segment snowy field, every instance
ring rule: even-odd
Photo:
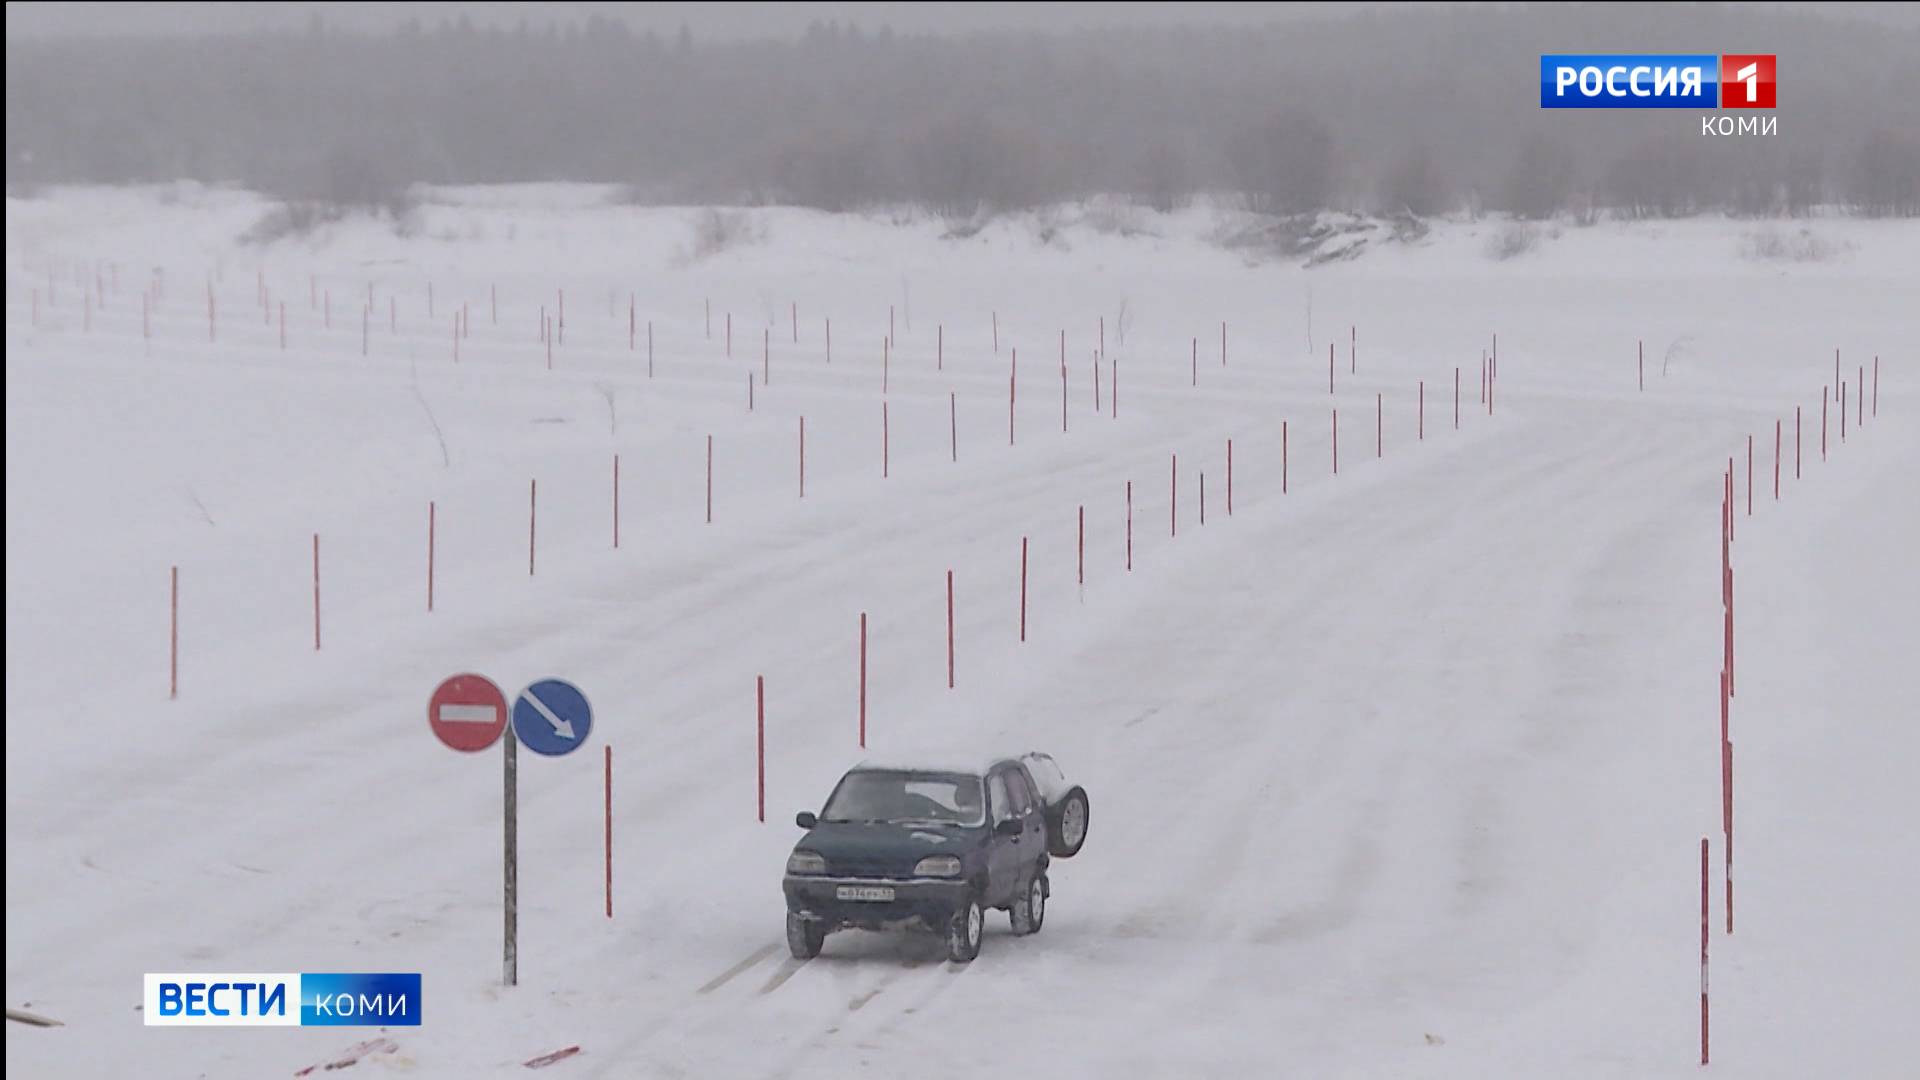
[[[1005,220],[962,240],[935,223],[760,209],[732,247],[699,251],[695,210],[612,207],[590,188],[442,192],[407,238],[365,221],[260,245],[239,240],[265,208],[241,193],[65,191],[6,203],[6,999],[65,1026],[6,1025],[6,1068],[16,1077],[289,1076],[377,1032],[143,1028],[140,975],[150,971],[422,971],[426,1020],[344,1075],[517,1076],[533,1055],[578,1044],[559,1077],[961,1077],[998,1064],[1032,1076],[1690,1076],[1698,1074],[1699,839],[1712,839],[1713,1071],[1745,1077],[1912,1076],[1907,1034],[1920,989],[1915,680],[1920,536],[1920,223],[1828,219],[1802,227],[1716,220],[1566,228],[1510,260],[1488,254],[1506,225],[1459,222],[1313,270],[1215,246],[1216,212]],[[894,759],[923,744],[1052,753],[1092,797],[1088,848],[1057,867],[1045,932],[1016,940],[996,913],[977,963],[948,965],[933,938],[843,933],[805,966],[786,958],[779,882],[797,810],[816,809],[857,748],[860,613],[869,615],[868,751]],[[433,685],[469,669],[514,690],[548,674],[578,682],[598,710],[589,748],[565,759],[520,758],[520,986],[500,987],[500,763],[441,747],[424,722]],[[1721,891],[1719,497],[1729,457],[1736,458],[1736,929],[1726,935]],[[603,911],[603,747],[612,747],[613,918]],[[755,819],[755,677],[766,679],[766,822]],[[169,572],[179,567],[178,698],[169,701]],[[1850,403],[1819,442],[1836,347]],[[955,688],[947,688],[947,571],[955,575]],[[1022,538],[1031,543],[1026,642],[1019,641]],[[1493,408],[1482,404],[1482,360],[1498,338]],[[435,523],[433,611],[427,612],[428,503]],[[1783,422],[1781,494],[1773,496],[1774,423]]]

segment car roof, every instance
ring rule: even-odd
[[[918,758],[905,761],[897,760],[864,760],[854,765],[850,771],[874,771],[950,773],[983,777],[993,770],[1004,765],[1018,764],[1017,758],[1005,755],[997,755],[985,759],[975,758],[969,763],[962,763],[953,756]]]

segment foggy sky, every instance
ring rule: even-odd
[[[180,36],[302,29],[316,16],[333,30],[380,33],[417,18],[424,26],[465,16],[479,26],[511,27],[524,20],[531,28],[582,23],[590,14],[622,19],[638,32],[674,33],[684,24],[699,38],[726,39],[796,36],[812,22],[841,21],[874,31],[885,25],[900,33],[960,34],[983,31],[1064,32],[1088,27],[1197,25],[1216,26],[1251,25],[1339,15],[1357,10],[1434,6],[1402,3],[1139,3],[632,3],[586,2],[521,3],[480,1],[464,3],[396,3],[30,2],[6,4],[6,34],[26,39],[85,36]],[[1869,20],[1906,27],[1920,26],[1920,3],[1762,3],[1730,6],[1760,9],[1817,10],[1822,16]],[[1507,7],[1524,5],[1462,4],[1467,7]]]

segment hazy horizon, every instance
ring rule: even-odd
[[[190,37],[197,35],[303,30],[317,16],[324,27],[339,32],[385,33],[416,19],[425,27],[465,17],[478,27],[512,28],[523,21],[533,28],[576,26],[593,17],[621,20],[636,32],[675,33],[684,24],[696,38],[733,40],[798,37],[811,23],[835,21],[875,32],[885,26],[897,33],[946,35],[985,32],[1065,33],[1089,28],[1255,26],[1294,20],[1337,17],[1358,12],[1442,7],[1503,10],[1581,6],[1575,5],[1276,2],[1108,3],[746,3],[492,2],[442,3],[408,2],[170,3],[147,0],[87,0],[65,3],[36,0],[6,4],[6,34],[27,39],[122,36]],[[1800,11],[1828,19],[1853,19],[1907,27],[1920,26],[1920,3],[1740,3],[1708,6],[1759,12]]]

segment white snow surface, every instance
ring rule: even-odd
[[[1048,240],[1024,217],[954,240],[935,222],[754,209],[751,242],[696,258],[692,210],[611,206],[593,189],[537,186],[437,193],[410,237],[364,221],[258,246],[237,239],[265,209],[252,195],[195,188],[58,191],[6,202],[6,1000],[66,1026],[6,1025],[6,1069],[21,1077],[287,1076],[377,1032],[144,1028],[143,971],[422,971],[425,1022],[343,1075],[510,1076],[535,1054],[579,1044],[556,1077],[970,1076],[999,1063],[1042,1077],[1698,1076],[1699,839],[1712,838],[1713,1073],[1746,1077],[1910,1076],[1920,957],[1915,705],[1920,223],[1816,220],[1820,261],[1756,261],[1750,234],[1803,227],[1711,220],[1569,228],[1506,262],[1485,254],[1501,222],[1444,222],[1423,241],[1309,271],[1214,248],[1212,211],[1139,216],[1134,236],[1065,214]],[[779,883],[797,809],[815,808],[847,766],[934,740],[980,755],[1046,749],[1092,797],[1088,847],[1056,865],[1045,931],[1016,939],[996,914],[977,963],[950,966],[933,937],[842,933],[810,964],[786,958]],[[423,706],[441,678],[469,670],[514,690],[547,675],[581,685],[597,711],[583,752],[520,759],[520,986],[501,987],[500,751],[458,755],[431,737]],[[1718,728],[1718,495],[1729,456],[1736,458],[1736,933],[1723,931]],[[1820,407],[1837,347],[1849,389],[1879,355],[1878,413],[1819,451]],[[612,749],[613,918],[603,912],[603,747]],[[766,681],[766,823],[755,819],[756,676]],[[179,699],[168,700],[169,567],[180,573]],[[868,613],[867,750],[857,747],[859,614]],[[548,370],[538,322],[565,291],[566,329]],[[1479,405],[1479,357],[1499,337],[1494,413]],[[956,688],[947,689],[946,571],[955,572]],[[312,535],[320,535],[322,649],[313,649]],[[425,611],[428,500],[436,510],[434,612]],[[1774,421],[1785,421],[1783,494],[1772,498]],[[528,574],[529,481],[538,480],[537,563]],[[1012,349],[1019,349],[1016,446],[1007,445]],[[1021,539],[1029,539],[1026,642],[1019,641]],[[620,455],[620,545],[612,546],[612,456]],[[705,523],[706,437],[714,440],[713,523]],[[1171,457],[1178,455],[1178,536],[1168,535]],[[1060,332],[1065,331],[1068,433],[1060,432]],[[140,296],[165,268],[144,343]],[[806,494],[798,498],[797,428],[806,417]],[[1331,409],[1340,410],[1340,474],[1330,475]],[[471,330],[453,359],[453,311],[466,305]],[[1091,382],[1104,317],[1100,410]],[[1747,517],[1748,435],[1759,474]]]

